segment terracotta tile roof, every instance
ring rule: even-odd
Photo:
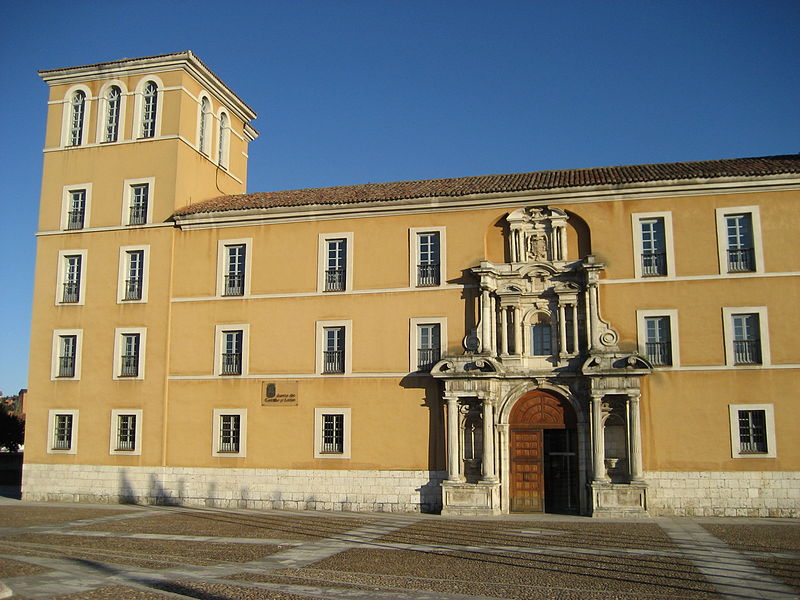
[[[735,177],[753,177],[784,174],[800,174],[800,154],[792,155],[671,163],[560,170],[428,180],[381,183],[244,194],[218,197],[180,208],[173,215],[177,217],[195,214],[299,206],[326,205],[343,205],[359,203],[396,201],[430,197],[456,197],[476,194],[509,193],[564,188],[617,185],[650,182]]]

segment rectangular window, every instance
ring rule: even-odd
[[[773,458],[777,457],[774,421],[774,409],[772,404],[739,404],[729,406],[731,434],[731,449],[733,458]]]
[[[121,355],[121,365],[119,373],[119,377],[139,377],[140,347],[140,333],[123,333],[121,341],[122,354]]]
[[[63,258],[64,262],[63,269],[63,290],[61,300],[62,303],[77,303],[80,301],[81,279],[82,255],[65,255]]]
[[[417,233],[418,258],[417,271],[417,287],[439,286],[441,282],[440,257],[440,237],[438,231]]]
[[[345,373],[345,327],[324,327],[323,373]]]
[[[222,332],[222,342],[221,369],[220,374],[225,375],[242,375],[242,369],[243,330],[229,330]]]
[[[117,414],[117,438],[116,451],[132,451],[136,449],[136,414]]]
[[[418,341],[417,352],[417,370],[422,371],[428,371],[441,359],[441,329],[439,323],[423,323],[417,325],[417,337]]]
[[[314,458],[331,458],[335,459],[350,458],[350,430],[351,408],[328,408],[315,408]]]
[[[77,454],[78,410],[62,409],[49,410],[48,426],[48,430],[46,446],[47,453],[54,454]]]
[[[69,204],[67,216],[66,229],[71,230],[76,230],[84,228],[86,204],[86,189],[69,190]]]
[[[65,378],[74,378],[76,373],[77,339],[77,335],[60,335],[59,340],[60,350],[58,360],[58,377]]]
[[[146,224],[148,215],[149,191],[149,183],[130,185],[130,200],[128,225],[135,225]]]
[[[725,215],[728,272],[751,272],[756,270],[755,255],[753,239],[752,218],[750,213]]]
[[[643,219],[640,221],[642,250],[641,257],[642,265],[642,277],[663,276],[667,274],[667,262],[664,220],[663,218],[657,217],[658,218]]]
[[[532,354],[535,356],[548,356],[552,355],[552,328],[550,323],[537,323],[531,326],[532,346]],[[569,340],[569,332],[567,332],[568,338]]]
[[[124,300],[141,300],[143,287],[144,273],[144,250],[132,250],[126,252],[125,260],[127,265],[125,271]]]
[[[223,453],[238,453],[240,450],[240,441],[241,419],[240,415],[234,414],[220,415],[220,428],[218,452]]]
[[[646,340],[645,347],[646,356],[654,366],[672,366],[672,353],[670,316],[653,316],[644,318]]]
[[[73,414],[56,414],[54,422],[52,445],[52,449],[57,450],[70,450],[72,447],[72,438]]]
[[[224,291],[223,295],[228,296],[242,296],[245,292],[245,277],[246,255],[246,248],[245,244],[225,245],[225,274]]]
[[[736,314],[731,315],[732,322],[734,364],[761,364],[761,353],[760,330],[759,315],[752,313]]]
[[[346,289],[347,239],[328,239],[325,241],[326,247],[326,262],[324,291],[343,291]]]

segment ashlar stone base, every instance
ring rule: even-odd
[[[500,497],[500,484],[484,482],[474,483],[455,482],[446,480],[442,482],[442,500],[443,504],[442,515],[462,515],[466,516],[487,515],[501,514]]]
[[[592,482],[591,486],[592,494],[592,516],[597,517],[648,517],[647,508],[647,484],[643,482],[622,483],[600,482]]]

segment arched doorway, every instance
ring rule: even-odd
[[[527,393],[517,400],[509,416],[510,434],[510,511],[515,512],[578,512],[578,474],[576,420],[574,409],[564,400],[544,390],[535,390]]]

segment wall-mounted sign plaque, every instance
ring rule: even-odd
[[[262,381],[261,394],[261,402],[262,406],[294,406],[298,404],[298,380],[277,380],[275,381]]]

